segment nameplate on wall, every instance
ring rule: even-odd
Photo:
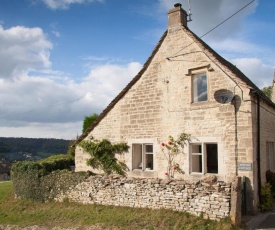
[[[239,163],[239,165],[238,169],[241,171],[252,171],[252,163]]]

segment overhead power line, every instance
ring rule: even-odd
[[[17,116],[22,114],[26,114],[32,112],[41,110],[46,108],[50,108],[58,106],[65,104],[68,104],[76,102],[84,99],[88,97],[87,96],[83,96],[77,99],[65,102],[63,102],[51,105],[43,108],[39,108],[23,112],[19,113],[18,113],[11,117]],[[198,38],[201,38],[212,32],[214,30],[223,24],[230,19],[243,10],[255,1],[257,0],[253,0],[241,8],[233,14],[214,27],[207,32]],[[169,57],[167,59],[179,56],[183,55],[182,54],[178,55],[177,54],[194,43],[193,41],[192,43],[188,44],[188,45],[181,49],[173,55]],[[0,119],[4,119],[11,116],[2,116]],[[111,90],[110,92],[112,92]],[[102,94],[104,94],[103,92]]]
[[[213,31],[219,27],[227,21],[243,10],[257,0],[253,0],[251,1],[247,4],[241,8],[233,14],[214,27],[204,34],[199,37],[200,38],[202,38]],[[179,51],[172,55],[173,56],[167,57],[170,58],[177,57],[176,55],[180,52],[194,43],[194,40],[193,42],[189,44],[183,48],[179,50]]]

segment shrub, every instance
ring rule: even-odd
[[[41,177],[47,173],[47,172],[38,162],[26,161],[20,161],[22,162],[17,162],[12,166],[11,170],[11,174],[13,182],[14,190],[16,196],[21,198],[39,200],[40,197],[39,197],[37,189],[39,189],[40,179]]]
[[[39,161],[39,163],[46,171],[51,172],[57,170],[70,169],[70,166],[73,165],[74,165],[74,158],[68,155],[64,154],[59,154],[61,155],[54,155]]]
[[[272,196],[271,187],[269,183],[264,184],[266,185],[262,185],[261,190],[261,202],[259,206],[260,211],[263,212],[270,211],[272,207]]]
[[[46,176],[52,173],[52,172],[66,169],[67,171],[74,162],[73,158],[68,155],[63,154],[49,157],[38,162],[30,161],[25,161],[17,162],[12,166],[11,170],[11,174],[13,182],[15,195],[22,198],[36,200],[41,201],[45,201],[45,195],[47,191],[50,191],[53,186],[52,184],[56,183],[55,181],[47,180],[49,181],[47,185],[44,184]]]

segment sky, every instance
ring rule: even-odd
[[[84,117],[96,113],[100,113],[131,80],[139,71],[153,50],[160,38],[167,28],[167,11],[172,8],[175,3],[180,2],[188,12],[188,0],[51,0],[0,0],[0,137],[20,137],[73,139],[82,134],[82,125]],[[217,52],[236,66],[260,88],[271,85],[273,80],[275,63],[275,0],[190,0],[191,5],[192,21],[188,23],[188,27],[200,37],[252,1],[249,5],[216,29],[202,38],[209,45]]]

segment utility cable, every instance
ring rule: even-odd
[[[213,28],[211,29],[207,32],[198,38],[202,38],[213,31],[214,30],[223,24],[230,19],[243,10],[255,1],[256,0],[253,0],[247,4],[233,14],[224,20]],[[193,42],[184,47],[180,50],[171,56],[167,58],[169,59],[170,58],[177,57],[176,55],[180,52],[194,43],[196,42],[194,40]],[[180,56],[179,54],[178,56]]]

